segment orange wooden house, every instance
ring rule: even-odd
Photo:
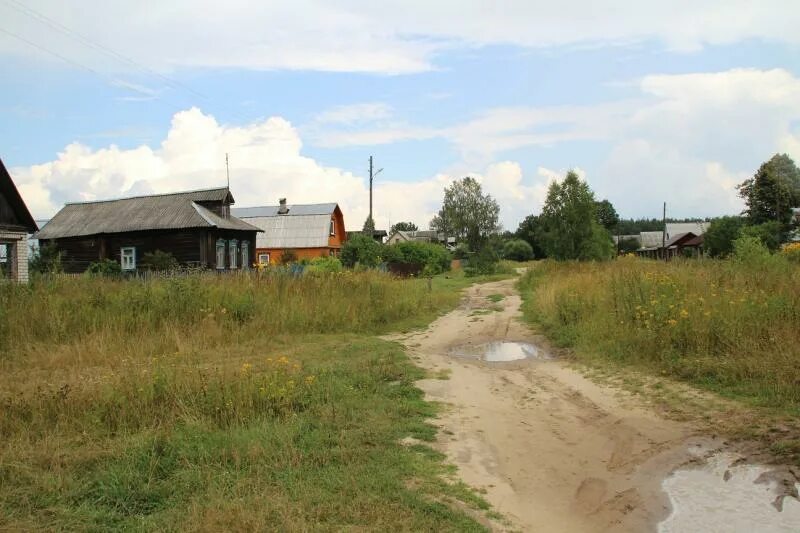
[[[256,238],[256,263],[261,264],[280,264],[283,254],[290,250],[298,260],[338,255],[343,244],[347,239],[342,211],[336,203],[298,205],[288,205],[285,199],[280,199],[280,205],[232,209],[231,214],[263,230]]]

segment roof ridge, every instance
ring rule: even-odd
[[[144,198],[185,195],[197,193],[214,191],[229,190],[227,186],[215,187],[165,193],[160,193],[122,197],[99,200],[65,202],[65,205],[81,205],[101,203],[111,202]]]

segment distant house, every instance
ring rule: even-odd
[[[792,208],[792,222],[795,226],[795,229],[789,234],[789,238],[790,242],[800,242],[800,207]]]
[[[28,235],[38,230],[37,225],[21,197],[6,168],[0,159],[0,278],[7,278],[19,282],[28,282]]]
[[[158,250],[171,254],[180,264],[219,270],[247,269],[251,265],[255,250],[256,234],[261,230],[229,214],[234,200],[228,188],[211,189],[67,204],[34,236],[42,246],[53,243],[62,254],[62,264],[66,272],[84,272],[92,262],[109,259],[119,262],[123,271],[135,271],[141,268],[144,255]]]
[[[663,231],[649,231],[645,232],[641,232],[639,236],[640,245],[642,250],[656,249],[661,247],[664,243],[665,236]]]
[[[667,258],[681,256],[690,255],[694,257],[699,257],[703,255],[703,244],[704,240],[703,235],[697,235],[691,232],[684,232],[673,236],[664,246],[664,252]]]
[[[387,236],[386,230],[379,230],[377,229],[372,231],[372,239],[382,244]],[[348,240],[355,235],[362,235],[365,233],[362,231],[347,231],[346,234]]]
[[[443,234],[433,230],[425,230],[411,231],[395,230],[387,239],[386,244],[393,244],[412,241],[423,242],[431,242],[445,245],[449,248],[454,247],[456,241],[454,237],[445,238]]]
[[[342,211],[336,203],[301,205],[288,205],[285,199],[281,199],[278,206],[238,208],[231,211],[237,216],[262,230],[257,239],[256,260],[259,264],[280,264],[283,254],[289,251],[298,259],[312,259],[317,257],[338,256],[342,246],[347,239]]]
[[[701,236],[706,232],[710,224],[709,222],[692,222],[688,223],[666,223],[666,240],[668,241],[679,235],[687,233],[692,233],[696,236]]]

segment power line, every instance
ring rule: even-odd
[[[85,46],[96,50],[111,58],[134,67],[146,74],[161,80],[174,89],[181,89],[211,104],[211,98],[195,90],[186,84],[164,75],[107,46],[97,42],[38,11],[31,8],[15,0],[0,0],[8,6],[49,27],[77,41]],[[94,73],[107,81],[111,81],[96,70],[81,63],[68,58],[9,31],[3,29],[3,32],[24,42],[40,50],[50,54],[69,63]],[[244,123],[251,121],[228,106],[227,111]]]

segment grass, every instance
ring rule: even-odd
[[[340,530],[484,530],[470,513],[487,511],[487,502],[453,477],[442,456],[427,446],[401,446],[403,437],[432,441],[437,430],[427,422],[437,411],[413,384],[425,374],[411,363],[400,345],[373,336],[398,326],[413,327],[456,305],[460,298],[456,289],[470,283],[458,277],[435,279],[429,292],[426,279],[398,281],[375,272],[332,276],[155,280],[149,282],[66,279],[25,287],[0,286],[0,328],[3,334],[0,392],[0,529],[23,530]]]
[[[676,379],[713,392],[753,409],[770,419],[762,430],[769,432],[779,424],[786,434],[781,446],[800,453],[800,428],[797,423],[800,406],[800,269],[778,255],[756,261],[674,261],[667,263],[630,258],[604,263],[543,263],[530,271],[520,280],[526,318],[536,325],[558,345],[569,348],[579,360],[595,365],[624,365],[646,375]]]
[[[486,297],[488,300],[494,303],[497,303],[501,301],[505,298],[505,296],[501,294],[491,294]]]

